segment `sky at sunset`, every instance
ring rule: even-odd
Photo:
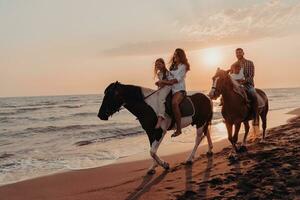
[[[126,0],[122,1],[82,0],[0,0],[0,96],[28,96],[51,95],[84,94],[100,94],[109,83],[118,80],[123,83],[139,85],[155,88],[153,77],[153,64],[156,58],[161,57],[168,61],[171,57],[175,48],[180,47],[186,50],[191,66],[186,78],[187,90],[208,90],[211,85],[211,79],[217,67],[228,68],[235,60],[234,50],[238,47],[242,47],[246,53],[245,57],[253,61],[256,68],[255,83],[257,87],[266,88],[300,87],[300,0],[250,0],[246,1],[236,0],[163,0]]]

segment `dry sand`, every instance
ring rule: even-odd
[[[258,139],[249,143],[247,152],[239,154],[232,160],[228,159],[231,148],[226,140],[215,143],[214,155],[210,158],[203,154],[195,161],[193,165],[185,165],[181,162],[186,159],[187,153],[183,153],[162,157],[171,163],[171,168],[168,172],[158,168],[156,175],[144,175],[151,162],[150,160],[145,160],[112,165],[91,169],[74,171],[42,177],[0,187],[0,199],[10,200],[14,199],[23,200],[47,199],[56,200],[77,200],[142,199],[263,199],[300,199],[300,117],[296,117],[287,124],[274,128],[268,130],[266,141],[262,143]],[[300,109],[296,109],[292,114],[300,115]]]

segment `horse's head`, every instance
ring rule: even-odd
[[[212,87],[208,95],[211,99],[216,99],[221,95],[222,91],[223,88],[226,83],[226,79],[227,81],[229,77],[228,71],[223,70],[219,68],[218,68],[215,75],[214,75],[212,79],[213,81]]]
[[[98,117],[102,120],[108,120],[109,117],[115,113],[120,110],[121,106],[124,104],[124,100],[122,96],[121,86],[123,85],[117,81],[114,83],[112,83],[105,89],[103,101],[98,113]]]

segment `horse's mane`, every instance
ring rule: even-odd
[[[132,102],[143,101],[144,99],[143,93],[142,92],[142,88],[139,86],[134,85],[130,85],[120,84],[122,87],[122,88],[126,95],[125,95],[127,100],[130,102]]]
[[[230,86],[234,87],[232,88],[235,89],[240,89],[240,85],[237,81],[232,78],[226,70],[219,69],[219,70],[223,76],[227,77],[230,82]]]

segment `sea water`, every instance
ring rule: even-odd
[[[89,168],[101,166],[116,162],[119,158],[128,157],[149,150],[149,144],[146,133],[144,132],[136,118],[125,109],[117,113],[107,121],[101,121],[97,116],[98,111],[102,101],[103,95],[79,95],[57,96],[23,97],[12,97],[0,98],[0,184],[2,185],[53,173],[77,169]],[[299,107],[300,97],[300,88],[291,88],[287,89],[267,89],[263,90],[268,94],[270,105],[270,110],[279,110]],[[174,146],[180,143],[188,143],[192,149],[194,143],[195,133],[194,127],[189,127],[184,129],[182,136],[172,139],[166,139],[167,143]],[[217,129],[218,125],[222,123],[222,117],[220,111],[219,102],[215,100],[214,105],[213,131],[212,135],[213,141],[221,140],[228,136],[224,133],[218,133]]]

